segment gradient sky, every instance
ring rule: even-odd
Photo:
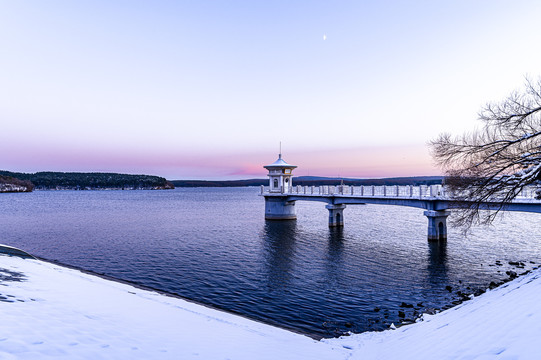
[[[476,114],[486,102],[500,100],[513,90],[521,88],[527,75],[536,78],[541,74],[540,25],[541,1],[210,1],[98,1],[0,0],[0,169],[28,172],[45,171],[104,171],[154,174],[173,179],[228,179],[264,177],[267,172],[261,167],[276,160],[280,140],[285,160],[298,166],[297,175],[377,177],[439,174],[428,153],[427,142],[443,131],[459,134],[480,125]]]

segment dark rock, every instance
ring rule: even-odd
[[[448,285],[444,288],[448,291],[451,292],[452,292],[452,287]]]
[[[485,290],[483,289],[478,289],[474,292],[474,296],[479,296],[483,294],[484,292],[485,294]]]
[[[398,314],[399,318],[405,318],[405,313],[402,311],[398,311]]]
[[[508,263],[510,264],[508,265],[517,266],[521,264],[519,262],[509,261]]]
[[[501,283],[497,283],[493,281],[491,281],[489,285],[489,288],[492,289],[493,289],[499,286],[500,284]]]
[[[350,322],[347,322],[344,324],[346,328],[350,328],[354,325]]]
[[[516,272],[512,271],[508,270],[510,271],[506,271],[506,274],[511,278],[516,278],[518,276]]]
[[[433,315],[437,313],[437,310],[433,308],[427,308],[425,311],[426,314]]]
[[[407,308],[412,308],[415,307],[411,304],[408,304],[404,302],[402,302],[400,306],[400,307]]]
[[[381,309],[379,307],[375,307],[373,311],[375,312],[379,312]]]
[[[420,303],[417,303],[418,308],[419,307],[423,307],[424,306],[423,302],[418,302]]]

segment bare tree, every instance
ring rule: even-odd
[[[541,78],[536,81],[526,80],[524,89],[512,93],[500,102],[487,104],[478,114],[484,126],[479,130],[457,137],[444,133],[430,143],[432,155],[438,165],[443,169],[446,176],[445,182],[454,200],[461,203],[462,208],[453,219],[455,223],[468,227],[474,224],[490,224],[501,210],[505,208],[521,191],[525,186],[536,184],[541,178]],[[496,206],[491,210],[487,210],[486,202],[492,202]]]

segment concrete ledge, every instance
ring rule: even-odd
[[[265,215],[265,220],[296,220],[298,216],[294,215]]]
[[[23,258],[27,258],[36,259],[35,257],[28,253],[24,251],[17,248],[5,245],[0,244],[0,253],[16,256]]]

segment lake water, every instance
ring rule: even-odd
[[[458,299],[457,291],[468,293],[487,288],[490,282],[507,279],[506,270],[525,271],[508,264],[509,261],[523,261],[529,270],[541,261],[541,214],[510,213],[492,227],[475,228],[467,237],[450,227],[447,244],[427,243],[427,220],[421,209],[379,205],[351,205],[344,210],[345,228],[328,229],[328,213],[323,203],[298,201],[296,205],[298,217],[297,221],[264,221],[264,199],[258,195],[260,188],[182,188],[168,191],[38,191],[26,194],[0,194],[0,243],[21,248],[37,256],[164,291],[265,322],[317,337],[335,336],[351,331],[380,330],[400,321],[399,311],[403,311],[406,318],[413,319],[417,313],[432,309],[439,309]],[[401,303],[414,304],[415,308],[402,308]]]

